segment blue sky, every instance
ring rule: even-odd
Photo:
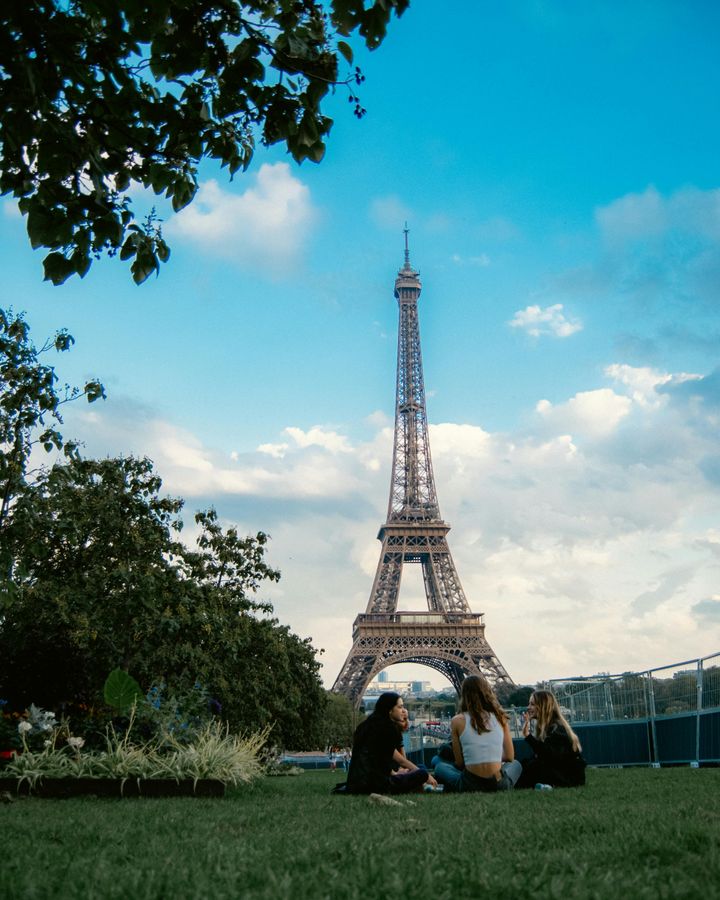
[[[186,497],[188,512],[213,503],[226,523],[272,534],[270,557],[284,577],[267,591],[280,618],[324,650],[324,678],[331,685],[350,647],[352,619],[365,608],[380,547],[374,536],[386,513],[390,471],[397,317],[392,291],[408,220],[412,260],[423,282],[420,312],[431,441],[441,512],[453,528],[448,539],[472,608],[485,613],[489,642],[516,681],[646,667],[719,651],[720,467],[717,454],[720,251],[720,6],[705,2],[459,2],[451,6],[416,0],[376,53],[356,53],[367,79],[360,94],[368,115],[358,123],[342,91],[331,104],[335,123],[323,164],[297,166],[278,148],[258,152],[249,172],[230,183],[220,169],[204,166],[197,202],[175,217],[158,204],[174,254],[159,278],[136,288],[119,260],[96,263],[86,278],[57,288],[42,283],[41,254],[30,251],[22,220],[10,200],[0,210],[4,305],[26,310],[36,341],[66,325],[77,345],[57,362],[59,375],[71,383],[96,374],[107,384],[108,401],[68,413],[66,432],[84,440],[88,454],[143,453],[154,459],[169,493]],[[423,604],[419,578],[409,567],[401,601],[407,609]],[[138,209],[157,202],[137,191]],[[429,669],[413,671],[441,683]]]

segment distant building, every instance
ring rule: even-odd
[[[376,680],[370,682],[365,692],[365,697],[375,697],[384,692],[391,691],[395,692],[403,696],[418,696],[424,694],[430,694],[434,692],[431,683],[427,681],[412,680],[402,681],[390,681],[387,676],[387,672],[381,672]]]

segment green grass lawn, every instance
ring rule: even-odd
[[[374,806],[366,797],[330,797],[329,788],[342,777],[328,772],[308,772],[298,777],[266,778],[249,787],[231,790],[222,800],[22,800],[0,805],[0,898],[283,898],[387,898],[393,900],[412,898],[612,898],[720,898],[720,769],[672,769],[589,770],[585,789],[468,796],[416,795],[402,808]]]

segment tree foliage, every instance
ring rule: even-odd
[[[500,684],[496,692],[499,700],[504,707],[509,707],[513,706],[520,707],[526,707],[533,692],[534,688],[530,685],[514,685]]]
[[[431,719],[438,719],[452,717],[457,711],[457,696],[452,693],[448,693],[437,696],[418,698],[409,698],[405,700],[405,705],[409,712],[411,719],[415,716],[420,715],[425,716]]]
[[[26,480],[31,451],[35,445],[41,445],[46,451],[61,450],[69,457],[77,452],[77,444],[71,441],[65,442],[58,428],[62,423],[61,406],[83,396],[90,402],[105,397],[104,389],[98,380],[90,380],[82,388],[60,387],[54,367],[40,358],[52,350],[59,352],[67,351],[75,341],[66,330],[59,331],[39,349],[32,342],[28,325],[23,316],[0,309],[0,538],[9,519],[14,499],[23,489]],[[2,571],[8,571],[4,565]]]
[[[343,695],[326,690],[326,705],[321,728],[319,745],[325,747],[347,748],[352,746],[354,732],[357,718],[353,705],[349,699]]]
[[[356,31],[371,50],[382,42],[392,13],[402,15],[410,0],[249,0],[25,0],[0,4],[0,193],[18,197],[32,246],[51,250],[44,260],[45,279],[60,284],[73,274],[86,275],[94,258],[106,253],[130,260],[133,279],[140,284],[168,258],[170,252],[154,217],[137,223],[128,191],[133,181],[170,199],[174,210],[182,209],[197,193],[197,166],[202,158],[216,159],[233,174],[248,167],[258,141],[265,146],[283,142],[296,161],[321,161],[332,122],[321,107],[331,89],[345,84],[356,115],[364,114],[354,90],[363,79],[346,39]]]
[[[44,472],[18,499],[6,536],[13,558],[14,597],[0,620],[0,692],[19,709],[32,701],[48,708],[102,702],[102,686],[108,673],[118,667],[132,673],[141,685],[166,683],[182,693],[199,681],[222,706],[223,716],[236,728],[255,728],[274,722],[273,740],[300,747],[314,742],[325,705],[314,648],[267,615],[271,605],[254,597],[262,583],[279,579],[279,573],[265,562],[266,534],[240,537],[235,529],[223,530],[213,509],[195,516],[200,531],[195,550],[188,549],[178,538],[182,501],[161,496],[161,481],[149,460],[130,458],[87,460],[75,457]]]
[[[299,747],[316,742],[325,704],[314,647],[271,618],[272,606],[256,597],[259,587],[280,577],[265,559],[268,537],[262,532],[244,538],[235,528],[223,529],[213,508],[196,514],[197,541],[192,550],[180,541],[182,501],[162,495],[162,481],[147,458],[83,459],[75,442],[65,441],[59,430],[62,404],[83,396],[91,401],[105,395],[100,382],[90,380],[83,389],[60,387],[54,368],[40,359],[45,352],[68,350],[74,339],[63,330],[38,351],[23,317],[0,311],[0,489],[2,493],[0,542],[0,695],[20,709],[32,702],[54,709],[57,705],[102,702],[102,684],[115,667],[131,672],[145,688],[162,682],[181,692],[190,692],[198,680],[223,706],[223,714],[235,727],[258,727],[275,722],[274,740]],[[64,451],[64,462],[29,470],[31,453],[36,445]]]

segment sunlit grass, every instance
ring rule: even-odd
[[[717,896],[720,873],[720,769],[590,770],[584,790],[465,796],[416,795],[403,807],[376,807],[363,797],[330,796],[329,788],[343,776],[326,772],[309,772],[299,777],[264,778],[252,784],[231,789],[223,800],[20,800],[0,806],[3,862],[0,868],[0,898],[312,898],[430,898],[513,897],[612,898],[706,898]]]

